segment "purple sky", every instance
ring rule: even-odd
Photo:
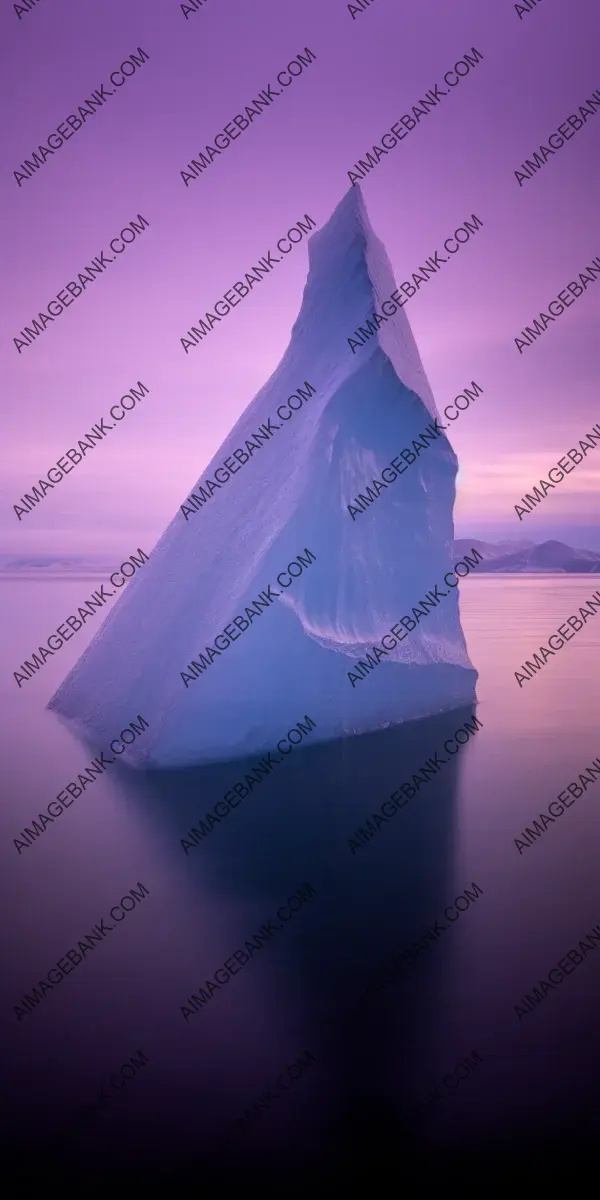
[[[535,538],[597,524],[600,449],[547,498],[544,508],[519,525],[512,506],[600,417],[598,398],[600,280],[521,357],[512,339],[600,250],[598,211],[600,112],[521,189],[512,172],[600,83],[596,62],[600,17],[597,0],[546,0],[521,21],[506,0],[424,0],[418,5],[379,0],[353,21],[342,1],[210,0],[186,21],[176,0],[105,0],[99,5],[44,0],[19,21],[8,2],[0,15],[3,162],[0,196],[3,217],[2,444],[8,454],[2,482],[0,550],[20,553],[56,551],[90,554],[153,545],[239,415],[276,366],[287,344],[306,278],[307,250],[303,243],[187,357],[179,337],[306,212],[323,224],[348,186],[347,170],[473,45],[485,59],[368,177],[362,187],[371,220],[401,281],[474,211],[485,221],[483,230],[406,307],[440,409],[475,378],[486,392],[451,430],[461,465],[456,513],[458,532]],[[11,506],[140,378],[152,389],[142,404],[19,524]],[[307,45],[318,59],[189,189],[181,181],[179,170]],[[20,356],[11,340],[140,211],[152,223],[143,236]],[[20,189],[11,172],[140,45],[151,59]]]

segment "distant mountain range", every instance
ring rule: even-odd
[[[475,539],[460,538],[454,541],[454,550],[458,560],[475,547],[483,555],[483,561],[477,566],[478,573],[543,573],[550,574],[569,573],[600,573],[600,553],[589,550],[575,549],[565,543],[550,539],[540,544],[524,541],[494,543]],[[117,552],[111,559],[104,557],[65,555],[40,555],[30,556],[0,555],[0,574],[34,577],[62,575],[66,574],[100,576],[114,570],[119,556]]]
[[[34,555],[22,556],[1,554],[0,559],[0,572],[9,575],[62,575],[66,573],[81,575],[100,575],[115,570],[115,561],[118,560],[118,554],[109,560],[105,557],[66,555]]]
[[[478,573],[545,573],[549,574],[568,573],[580,574],[587,573],[600,573],[600,554],[594,551],[575,549],[562,542],[551,540],[538,544],[524,542],[510,543],[490,543],[478,540],[459,539],[454,542],[454,550],[460,557],[474,547],[483,555],[484,561],[477,566]]]

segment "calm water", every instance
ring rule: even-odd
[[[346,842],[356,828],[471,715],[467,712],[294,754],[186,858],[179,840],[244,772],[239,764],[146,778],[113,766],[19,857],[12,841],[93,757],[44,706],[95,630],[93,621],[19,690],[11,674],[97,584],[87,579],[2,582],[2,831],[0,872],[5,930],[2,1030],[7,1047],[4,1131],[71,1157],[96,1153],[123,1162],[201,1159],[234,1120],[307,1048],[316,1064],[226,1152],[230,1161],[333,1160],[369,1153],[391,1139],[430,1145],[488,1144],[504,1137],[550,1139],[566,1130],[593,1131],[600,1048],[597,1017],[600,953],[593,952],[521,1022],[512,1009],[600,919],[598,781],[521,856],[513,840],[600,752],[600,618],[591,621],[521,690],[513,673],[598,587],[598,577],[472,578],[461,585],[461,612],[472,662],[479,671],[477,715],[483,726],[462,752],[359,852],[352,856]],[[179,1008],[307,880],[318,895],[186,1024]],[[11,1009],[140,880],[151,894],[19,1024]],[[396,984],[385,989],[359,1020],[351,1011],[363,990],[474,881],[483,893]],[[141,1048],[150,1062],[84,1126],[75,1122],[119,1068]],[[442,1079],[475,1050],[482,1061],[451,1093]],[[444,1097],[424,1110],[427,1095],[437,1088]],[[347,1150],[349,1133],[362,1150]]]

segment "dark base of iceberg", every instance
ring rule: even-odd
[[[280,604],[264,615],[262,626],[251,630],[186,688],[180,683],[181,702],[164,710],[158,731],[141,695],[135,711],[119,702],[108,712],[97,713],[92,730],[96,746],[106,745],[140,713],[150,719],[150,729],[130,746],[121,762],[146,770],[169,769],[276,753],[276,743],[308,716],[314,724],[306,743],[325,742],[384,729],[475,703],[477,672],[472,668],[447,663],[415,664],[383,660],[352,686],[348,674],[359,660],[326,648],[304,634],[295,614]],[[80,716],[77,687],[69,694],[68,682],[61,690],[59,702],[49,702],[78,733],[89,741],[90,729]]]

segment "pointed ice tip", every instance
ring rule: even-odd
[[[309,265],[312,270],[326,270],[329,276],[343,278],[345,273],[342,264],[354,247],[358,258],[363,258],[368,244],[379,244],[371,226],[360,186],[356,185],[348,188],[336,206],[328,220],[309,239]]]
[[[365,221],[369,225],[365,204],[360,185],[351,185],[347,190],[333,212],[325,226],[333,227],[341,223],[355,223],[364,228]]]

